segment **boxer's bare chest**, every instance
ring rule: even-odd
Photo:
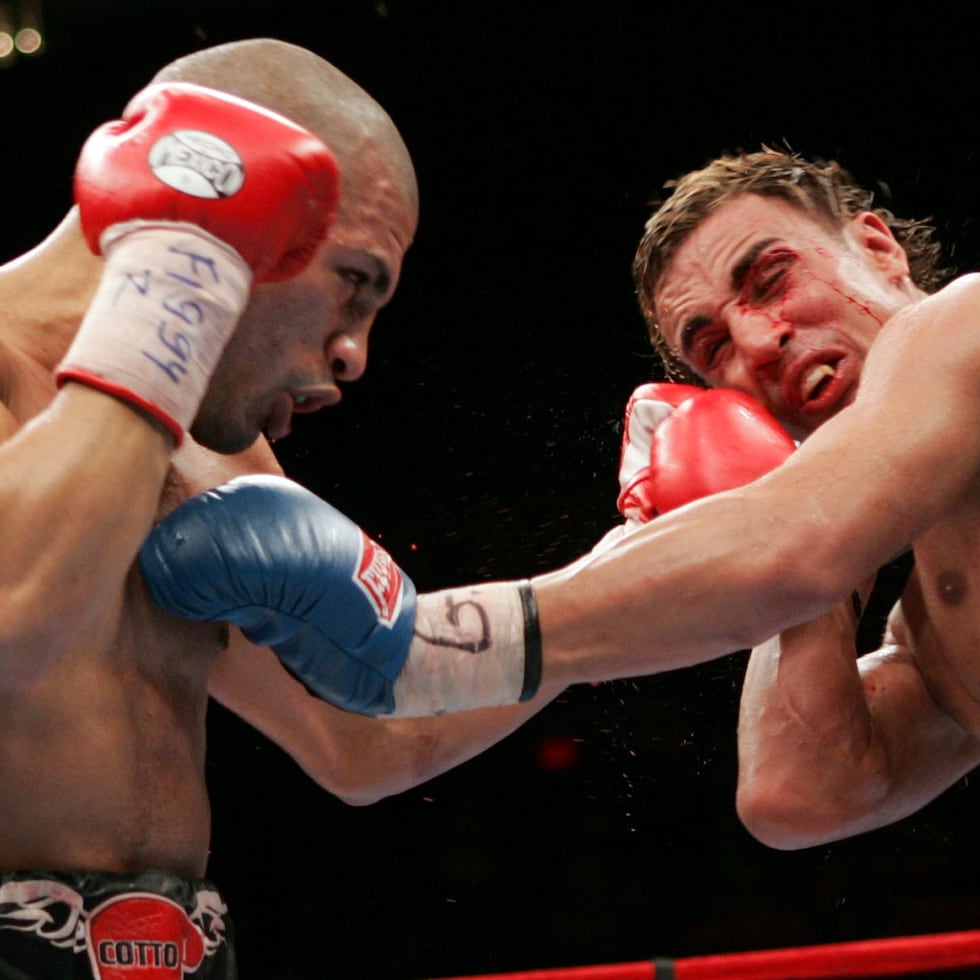
[[[209,669],[228,639],[224,625],[183,622],[162,612],[150,601],[134,564],[116,604],[107,611],[104,630],[92,631],[102,639],[75,643],[42,681],[30,689],[0,693],[0,822],[6,828],[0,846],[0,868],[55,868],[157,866],[182,874],[200,874],[206,862],[210,818],[204,774],[205,732]],[[161,493],[161,513],[170,510],[185,495],[193,478],[174,466]],[[21,421],[34,404],[43,406],[43,385],[21,385],[14,400]]]
[[[902,614],[909,631],[920,670],[931,692],[938,702],[966,728],[980,736],[980,493],[974,492],[915,543],[915,571],[902,602]]]
[[[185,875],[201,874],[206,862],[210,819],[204,774],[205,726],[210,666],[228,639],[222,624],[187,623],[163,613],[149,599],[134,564],[115,605],[111,604],[95,640],[78,640],[42,681],[30,689],[0,693],[0,821],[5,830],[0,845],[0,868],[160,867]],[[0,338],[0,398],[21,427],[42,412],[56,395],[50,370],[10,349]],[[226,480],[241,463],[216,457],[192,445],[176,453],[160,498],[159,517],[167,513],[187,496]]]

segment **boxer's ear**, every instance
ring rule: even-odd
[[[869,256],[875,265],[888,275],[889,279],[902,278],[910,275],[909,261],[904,248],[895,237],[891,229],[879,215],[870,211],[862,211],[850,219],[846,229],[846,236]]]

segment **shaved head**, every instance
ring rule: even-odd
[[[314,133],[330,148],[337,160],[344,180],[356,182],[366,158],[380,158],[402,189],[413,211],[418,212],[418,192],[415,174],[408,150],[389,115],[368,93],[333,65],[307,49],[278,40],[265,38],[239,41],[204,49],[171,62],[155,75],[152,82],[184,81],[210,87],[248,100],[274,110]]]

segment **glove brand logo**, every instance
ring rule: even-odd
[[[362,590],[376,611],[378,618],[385,626],[390,628],[400,613],[402,593],[402,579],[400,571],[386,551],[362,533],[357,570],[353,580]]]
[[[175,130],[156,141],[148,155],[148,165],[155,176],[165,184],[180,192],[199,198],[214,199],[230,197],[240,191],[245,179],[244,166],[238,153],[231,145],[213,134],[197,130]]]

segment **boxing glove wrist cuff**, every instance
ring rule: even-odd
[[[529,582],[489,584],[420,595],[418,599],[414,636],[404,665],[394,685],[394,717],[417,717],[527,701],[536,694],[541,682],[541,646],[536,603]]]
[[[106,261],[100,284],[72,344],[56,372],[57,384],[74,379],[130,402],[163,423],[179,443],[195,417],[215,367],[247,303],[252,281],[252,271],[235,250],[192,224],[133,222],[109,228],[103,239]]]

